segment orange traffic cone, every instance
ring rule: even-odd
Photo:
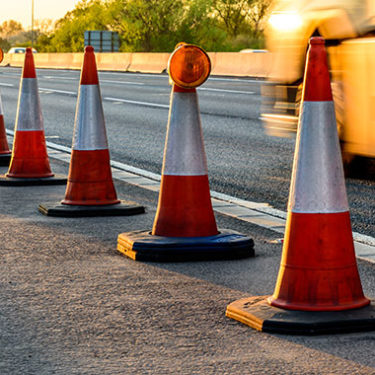
[[[3,166],[8,166],[11,158],[11,153],[7,140],[5,127],[3,111],[1,96],[0,97],[0,165]]]
[[[169,73],[174,83],[172,93],[164,156],[159,202],[152,232],[137,232],[120,234],[118,238],[118,250],[134,260],[173,260],[213,258],[228,258],[249,256],[254,255],[252,239],[242,235],[225,230],[218,231],[211,203],[206,160],[198,104],[197,94],[195,88],[206,80],[210,71],[210,61],[206,53],[196,46],[180,44],[171,57],[169,63]]]
[[[59,204],[43,204],[39,206],[40,212],[52,216],[92,216],[115,215],[132,215],[144,212],[144,207],[131,204],[125,204],[118,200],[112,178],[109,153],[99,83],[93,46],[87,46],[85,49],[76,113],[71,160],[67,186],[64,200]]]
[[[288,214],[280,269],[274,295],[265,300],[258,297],[237,301],[227,307],[227,315],[259,329],[276,332],[322,333],[375,328],[375,316],[368,313],[374,310],[374,306],[365,307],[371,302],[364,297],[356,263],[345,184],[327,61],[323,38],[311,38],[308,55],[299,123],[288,207]]]
[[[25,58],[20,87],[14,138],[12,156],[8,172],[5,176],[0,176],[0,184],[5,185],[33,185],[56,184],[66,184],[66,178],[55,177],[51,170],[47,153],[44,131],[43,120],[41,110],[35,69],[32,50],[31,48],[26,48]]]
[[[216,223],[212,207],[210,193],[207,168],[198,105],[196,89],[184,89],[174,84],[172,92],[172,103],[165,150],[159,201],[152,234],[157,236],[178,237],[194,237],[213,236],[218,234]]]

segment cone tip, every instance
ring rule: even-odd
[[[81,73],[81,77],[80,84],[83,85],[99,85],[97,69],[96,65],[96,61],[94,52],[94,48],[89,45],[85,47],[84,52],[84,57],[82,69]]]
[[[33,51],[31,47],[27,47],[26,49],[24,65],[22,77],[25,78],[36,78],[35,63],[34,65]]]
[[[310,45],[307,57],[305,76],[304,80],[303,99],[305,101],[333,101],[327,56],[325,46],[325,39],[321,37],[312,37],[310,40]]]
[[[84,51],[86,52],[84,53],[94,53],[94,49],[91,45],[87,45],[89,46],[86,46]]]
[[[189,93],[196,92],[196,89],[195,88],[191,88],[187,89],[188,88],[183,88],[175,84],[173,84],[173,86],[172,91],[175,92],[180,92]]]
[[[325,45],[325,39],[322,37],[311,37],[310,40],[310,45]]]

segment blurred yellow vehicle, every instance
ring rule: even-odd
[[[262,88],[262,118],[267,134],[279,136],[289,136],[296,131],[306,55],[309,37],[319,35],[326,39],[331,76],[331,84],[334,97],[339,134],[342,146],[344,164],[348,172],[358,156],[375,159],[375,0],[274,0],[266,31],[267,48],[272,55],[269,80]]]

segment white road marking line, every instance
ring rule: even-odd
[[[212,76],[208,78],[208,81],[218,81],[244,83],[262,83],[267,82],[262,79],[263,78],[257,79],[247,79],[246,77],[230,78],[226,78],[214,77]],[[119,74],[132,76],[141,77],[147,77],[162,78],[169,79],[169,76],[166,74],[152,74],[146,73],[140,74],[140,73],[118,72],[119,73],[114,72],[110,72],[100,71],[99,74]]]
[[[212,80],[213,81],[227,81],[239,83],[263,83],[267,82],[262,79],[256,80],[256,79],[238,78],[222,78],[210,77],[209,76],[208,81]]]
[[[40,78],[48,79],[52,79],[67,80],[79,80],[79,78],[77,77],[69,77],[53,76],[41,76]]]
[[[48,88],[44,88],[40,87],[39,89],[40,91],[44,91],[58,93],[70,95],[77,95],[77,93],[75,92],[60,90],[52,89]]]
[[[133,104],[148,106],[164,108],[169,108],[169,105],[145,102],[135,101],[122,99],[107,97],[102,98],[105,100],[113,101],[117,101],[126,103]],[[249,92],[233,90],[218,89],[208,88],[198,88],[199,91],[211,91],[215,92],[232,93],[239,94],[252,95],[255,93],[253,92]],[[68,91],[45,88],[43,88],[42,87],[38,89],[40,90],[65,94],[73,95],[77,95],[77,93]]]
[[[100,80],[100,83],[113,83],[117,84],[134,85],[138,85],[142,86],[147,84],[144,83],[135,82],[127,81],[121,81],[105,80]]]
[[[240,94],[251,95],[255,94],[255,92],[249,91],[248,92],[244,91],[236,90],[218,89],[212,88],[201,87],[197,89],[199,90],[206,91],[218,92],[229,93]],[[100,79],[100,83],[109,83],[129,85],[146,86],[151,86],[144,83],[127,81],[123,81],[119,80],[120,81],[110,80]],[[63,80],[67,79],[72,80],[78,79],[77,78],[69,77],[61,77],[55,76],[57,77],[49,76],[45,76],[42,78],[51,79],[56,79]]]
[[[112,83],[116,84],[135,85],[145,85],[144,83],[127,81],[104,80],[100,80],[100,83]],[[40,78],[48,79],[67,80],[76,80],[77,82],[79,81],[79,77],[70,77],[52,76],[43,76]]]
[[[169,105],[161,104],[146,102],[136,101],[123,99],[107,97],[104,97],[103,100],[118,102],[126,103],[129,104],[133,104],[137,105],[144,106],[152,107],[169,109]]]
[[[14,84],[0,83],[0,86],[10,87],[14,87]]]
[[[244,91],[232,90],[221,89],[207,88],[203,87],[199,87],[198,90],[201,91],[209,91],[218,92],[229,93],[253,95],[254,93],[255,92],[247,91],[249,92]]]
[[[256,79],[246,78],[248,77],[229,78],[210,76],[207,81],[222,81],[226,82],[249,83],[267,83],[267,81],[262,78]],[[122,71],[116,72],[98,71],[99,75],[115,75],[119,74],[124,76],[125,75],[139,77],[147,77],[162,78],[169,79],[169,76],[166,74],[154,73],[156,74],[146,73],[134,73]],[[70,73],[73,71],[66,69],[36,69],[42,71],[50,71],[54,72],[56,71]],[[75,79],[74,77],[70,79]]]
[[[131,104],[150,107],[169,109],[169,103],[168,105],[164,104],[152,103],[148,102],[136,101],[124,99],[107,97],[103,97],[103,100],[114,102],[116,102],[116,104],[122,103]],[[39,91],[45,93],[51,93],[51,92],[77,96],[77,93],[75,92],[45,88],[39,88]]]

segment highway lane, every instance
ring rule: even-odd
[[[259,202],[266,202],[281,210],[286,209],[294,147],[294,140],[268,137],[264,134],[259,118],[261,101],[260,90],[262,80],[222,77],[211,77],[199,90],[199,98],[211,188],[217,191],[243,199]],[[101,72],[100,79],[108,136],[112,159],[156,173],[160,174],[164,144],[170,94],[170,88],[167,75]],[[74,116],[79,79],[79,71],[38,70],[38,79],[47,139],[62,145],[70,146],[73,130]],[[354,231],[375,237],[375,224],[373,219],[375,211],[373,192],[375,182],[371,180],[346,179]],[[0,68],[0,90],[2,95],[7,129],[13,129],[17,103],[20,69],[12,68]]]

